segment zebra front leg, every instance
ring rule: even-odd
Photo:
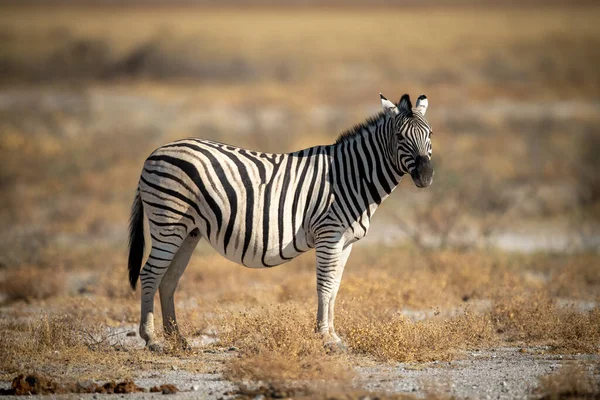
[[[335,342],[338,348],[345,350],[346,346],[336,333],[334,326],[334,314],[335,302],[342,278],[343,272],[347,261],[350,255],[352,247],[352,243],[342,250],[338,264],[335,276],[334,284],[328,306],[328,321],[329,333],[332,338]]]
[[[341,242],[324,241],[323,243],[319,243],[316,248],[317,266],[317,289],[318,299],[317,322],[317,330],[321,335],[324,341],[325,346],[331,348],[338,345],[341,341],[333,329],[333,318],[334,308],[333,306],[341,278],[344,265],[350,252],[349,246],[344,250]]]
[[[174,295],[179,281],[188,264],[192,254],[201,237],[196,227],[185,239],[172,261],[159,286],[159,294],[160,298],[164,332],[167,337],[172,337],[184,349],[189,348],[186,340],[180,333],[177,324],[174,302]]]

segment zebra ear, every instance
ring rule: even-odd
[[[428,105],[428,101],[426,96],[422,94],[418,97],[416,105],[416,110],[422,114],[423,116],[426,113]]]
[[[386,98],[380,93],[380,97],[383,109],[389,116],[395,116],[399,114],[399,111],[397,106]]]
[[[404,94],[401,98],[398,105],[400,111],[408,115],[412,115],[412,103],[408,94]]]

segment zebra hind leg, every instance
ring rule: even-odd
[[[161,236],[159,232],[153,231],[151,226],[152,238],[152,246],[150,254],[145,264],[140,273],[141,291],[141,319],[139,331],[140,335],[146,342],[146,347],[153,351],[160,351],[161,347],[156,341],[154,323],[154,300],[156,292],[163,278],[170,266],[184,240],[172,240],[173,234],[169,236],[170,241],[159,239]]]
[[[183,349],[188,349],[189,347],[184,337],[180,334],[177,323],[174,302],[174,296],[179,280],[186,268],[193,252],[199,241],[202,237],[196,227],[184,240],[163,277],[159,287],[159,292],[164,330],[166,337],[172,339],[175,344]]]

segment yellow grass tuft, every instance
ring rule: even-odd
[[[223,338],[224,343],[239,348],[241,356],[230,362],[228,370],[229,377],[238,380],[255,380],[276,382],[297,381],[299,385],[308,380],[347,381],[352,377],[352,371],[348,368],[344,355],[329,355],[323,345],[323,341],[315,332],[314,312],[298,302],[270,307],[253,308],[242,312],[225,314],[225,324]]]
[[[428,320],[415,322],[404,316],[397,316],[390,319],[381,314],[374,313],[366,315],[352,307],[348,307],[340,317],[343,322],[343,329],[340,327],[340,334],[345,335],[352,350],[358,353],[368,355],[382,361],[423,362],[439,360],[449,360],[458,356],[469,347],[488,345],[495,339],[493,325],[489,317],[485,315],[477,315],[467,312],[453,318]]]

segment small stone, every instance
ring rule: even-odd
[[[179,368],[175,365],[173,365],[172,368],[172,370],[177,371],[178,369]]]
[[[130,337],[134,337],[136,336],[136,332],[134,331],[131,331],[127,332],[126,336]]]
[[[200,390],[200,386],[198,385],[193,385],[191,389],[193,390],[191,391],[198,391]]]
[[[229,347],[228,350],[230,352],[239,350],[235,347],[233,346],[231,347]]]

